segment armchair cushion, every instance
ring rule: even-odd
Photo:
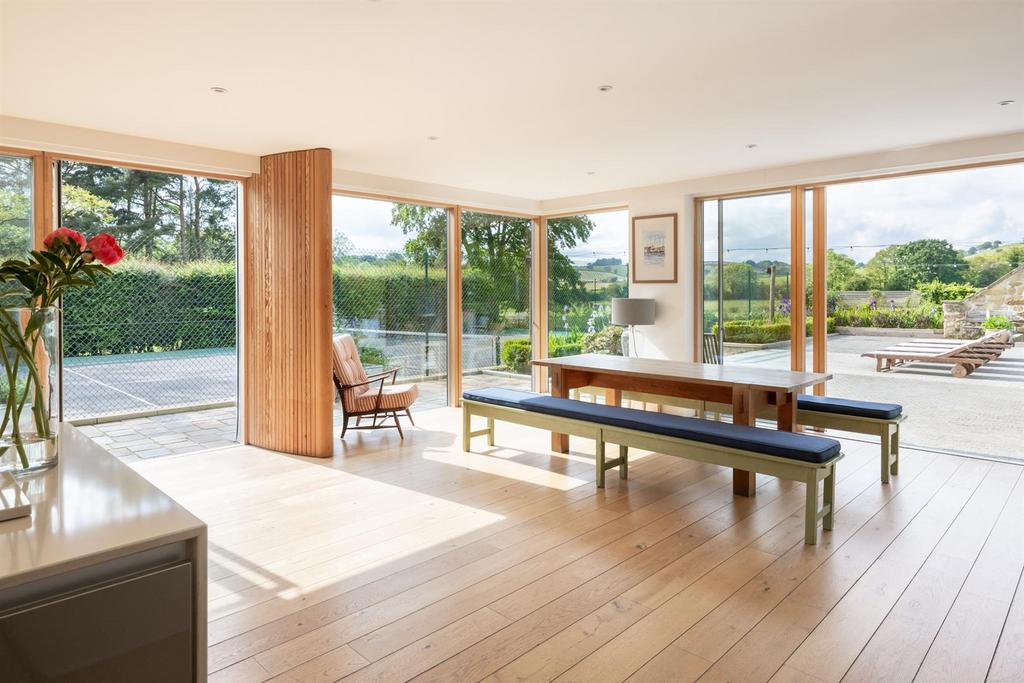
[[[362,365],[354,339],[350,334],[341,334],[333,338],[333,348],[332,359],[333,371],[341,385],[357,385],[367,381],[367,375]],[[375,395],[377,387],[375,384],[356,386],[345,390],[344,400],[353,401],[373,389]]]
[[[418,397],[418,386],[414,384],[396,384],[394,385],[385,385],[380,395],[380,410],[403,410],[410,407]],[[346,410],[353,412],[359,412],[372,411],[378,407],[376,403],[380,384],[371,381],[370,390],[346,403]]]

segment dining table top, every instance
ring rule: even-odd
[[[791,393],[828,381],[832,378],[832,373],[801,372],[737,363],[711,364],[660,359],[638,358],[614,355],[591,353],[530,361],[533,365],[552,369],[596,372],[643,378],[715,385],[742,386]]]

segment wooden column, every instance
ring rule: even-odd
[[[827,373],[827,247],[826,192],[825,186],[813,187],[813,253],[812,285],[813,293],[813,372]],[[825,395],[826,384],[816,384],[813,390],[815,395]]]
[[[333,451],[332,414],[334,395],[331,360],[332,307],[331,258],[331,151],[325,148],[264,156],[261,160],[260,173],[247,182],[244,251],[244,360],[245,441],[256,446],[305,456],[330,457]]]
[[[547,218],[539,217],[532,222],[532,266],[530,275],[531,283],[531,338],[532,358],[539,359],[548,357],[548,228]],[[532,367],[533,390],[542,393],[548,393],[548,373],[546,367]]]
[[[806,364],[806,330],[805,245],[805,196],[803,187],[796,187],[791,190],[791,254],[790,277],[791,327],[791,370],[804,372]]]
[[[448,406],[460,408],[462,392],[462,336],[463,326],[462,305],[461,208],[456,206],[448,209],[447,264],[447,326]]]

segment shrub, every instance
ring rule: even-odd
[[[943,316],[941,310],[930,304],[909,307],[883,308],[873,308],[867,304],[856,306],[842,306],[835,313],[835,324],[841,326],[912,329],[941,329],[943,325]]]
[[[987,318],[981,325],[982,329],[993,330],[1014,330],[1015,327],[1012,321],[1005,315],[994,315]]]
[[[621,338],[624,328],[617,326],[610,325],[599,331],[588,333],[583,337],[582,344],[582,353],[598,353],[616,355],[621,355]]]
[[[387,358],[382,350],[371,346],[359,346],[359,352],[360,360],[363,365],[377,365],[387,367],[389,362]]]
[[[503,341],[501,345],[501,360],[503,365],[508,368],[517,373],[526,373],[529,369],[529,362],[531,358],[531,341],[528,339],[509,339]]]
[[[959,301],[977,292],[977,288],[971,285],[963,283],[946,283],[938,281],[919,284],[916,289],[920,293],[923,300],[934,305],[940,305],[945,301]]]

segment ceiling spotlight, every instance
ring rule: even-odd
[[[1016,101],[1012,99],[1007,99],[1009,100],[1003,100],[996,103],[1000,106],[1007,106],[1012,105],[1016,103]]]
[[[750,143],[745,145],[745,148],[750,149],[754,149],[758,147],[759,146],[755,143]]]
[[[439,138],[439,136],[431,135],[426,137],[426,139],[430,141],[437,141]]]
[[[613,86],[611,85],[600,85],[597,89],[601,92],[608,92],[613,90]]]
[[[585,173],[589,176],[595,175],[596,172],[594,171],[588,171]]]
[[[228,92],[228,89],[220,86],[214,86],[209,88],[211,92],[218,94],[224,94]]]

